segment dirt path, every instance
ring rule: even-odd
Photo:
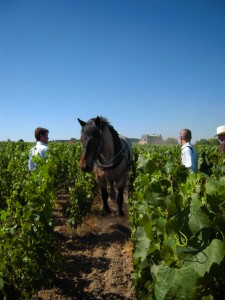
[[[132,244],[130,240],[130,230],[127,215],[127,202],[125,199],[124,207],[125,217],[120,217],[116,216],[116,205],[112,201],[108,201],[113,213],[109,216],[102,216],[97,213],[86,219],[76,231],[71,228],[63,217],[62,212],[63,208],[68,201],[68,195],[63,193],[58,196],[58,201],[55,213],[57,217],[57,227],[54,229],[60,234],[60,238],[64,246],[65,263],[61,275],[53,285],[48,289],[43,287],[33,299],[38,300],[48,300],[52,299],[56,300],[75,299],[94,299],[137,300],[132,284],[131,278],[132,270]],[[96,206],[102,206],[100,201]]]

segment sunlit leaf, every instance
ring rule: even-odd
[[[220,183],[216,180],[209,177],[205,185],[206,191],[206,193],[210,195],[214,195],[216,193],[218,186],[219,188]]]
[[[190,206],[189,223],[190,231],[191,229],[192,233],[196,233],[202,229],[203,228],[208,227],[211,225],[210,221],[208,217],[204,212],[201,206],[202,206],[202,204],[200,200],[199,201],[197,197],[194,197],[191,201]]]
[[[155,283],[155,295],[156,299],[160,300],[167,299],[187,299],[191,300],[195,299],[196,293],[195,287],[199,276],[195,270],[189,266],[184,266],[179,269],[174,269],[169,267],[165,265],[161,265],[158,271]]]
[[[150,245],[150,240],[149,240],[143,227],[138,227],[135,234],[136,241],[135,252],[134,256],[135,258],[140,257],[142,261],[146,258],[148,249]]]
[[[224,257],[223,241],[216,239],[214,239],[207,248],[201,251],[190,259],[189,262],[191,266],[199,275],[199,276],[203,277],[205,273],[210,271],[210,269],[213,264],[220,264]]]

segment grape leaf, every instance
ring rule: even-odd
[[[157,300],[170,299],[183,299],[187,300],[188,299],[192,300],[195,299],[196,293],[195,287],[199,276],[197,272],[192,268],[190,266],[186,265],[179,269],[173,269],[163,264],[157,271],[155,285],[155,296]]]

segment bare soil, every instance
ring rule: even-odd
[[[127,197],[125,197],[124,210],[125,214],[124,218],[116,215],[117,209],[116,203],[109,200],[109,205],[112,211],[111,215],[104,216],[99,213],[102,206],[101,199],[97,199],[94,205],[92,214],[84,219],[83,223],[76,230],[70,227],[63,215],[63,210],[68,203],[70,197],[62,190],[58,197],[55,213],[57,220],[57,225],[55,229],[59,234],[64,249],[63,254],[65,261],[61,274],[56,276],[56,280],[48,287],[44,286],[32,299],[37,300],[46,300],[52,299],[57,300],[80,299],[86,300],[93,299],[137,300],[134,289],[132,285],[132,275],[133,271],[132,260],[132,244],[130,238],[130,229],[127,210]]]

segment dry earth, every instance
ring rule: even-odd
[[[71,228],[63,217],[62,211],[69,200],[69,196],[62,191],[59,195],[55,212],[57,219],[57,225],[55,229],[60,235],[60,239],[64,247],[63,255],[65,260],[61,274],[55,280],[50,287],[44,287],[31,299],[36,300],[58,300],[81,299],[85,300],[94,299],[137,300],[132,284],[131,276],[133,271],[132,262],[132,244],[130,240],[130,228],[127,215],[127,199],[125,199],[124,207],[125,217],[120,217],[116,215],[116,204],[110,200],[109,204],[112,211],[111,215],[107,216],[102,216],[99,212],[99,207],[101,207],[101,203],[100,199],[95,203],[92,215],[86,218],[79,228],[75,230]]]

